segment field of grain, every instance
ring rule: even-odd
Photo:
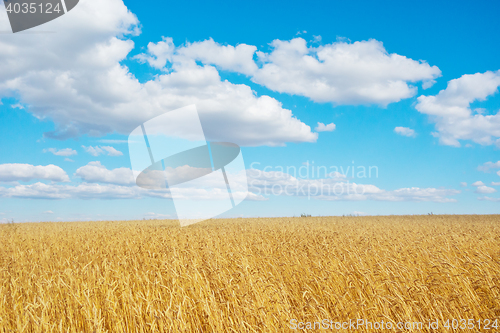
[[[487,330],[477,328],[479,321],[500,319],[500,216],[392,216],[388,217],[325,217],[211,220],[183,228],[173,221],[146,221],[18,224],[0,226],[0,332],[290,332],[294,322],[317,322],[326,319],[331,323],[362,319],[372,322],[426,322],[438,319],[443,323],[448,319],[474,319],[475,329],[458,329],[457,332],[500,331],[494,328]],[[412,328],[392,331],[445,332],[449,330],[441,326],[437,330]],[[383,331],[361,325],[355,332]]]

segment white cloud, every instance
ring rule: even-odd
[[[45,210],[44,214],[54,214],[54,212],[50,210],[46,211]]]
[[[222,81],[217,70],[211,66],[198,66],[194,59],[189,58],[185,55],[194,56],[199,52],[198,48],[207,46],[214,47],[214,43],[204,44],[204,42],[177,48],[172,58],[171,73],[158,76],[155,80],[146,82],[145,87],[150,95],[148,102],[157,100],[156,104],[164,105],[164,110],[171,110],[191,104],[195,104],[199,113],[202,125],[207,139],[233,142],[242,145],[250,146],[267,145],[272,146],[283,145],[287,142],[315,142],[318,137],[317,133],[312,133],[311,128],[294,117],[291,111],[282,108],[282,104],[273,98],[266,96],[257,97],[256,93],[248,86],[242,84],[236,85],[227,81]],[[148,119],[163,112],[151,106],[143,110],[150,110]],[[148,56],[154,55],[154,51],[148,48]],[[230,63],[223,66],[231,67],[235,64]],[[196,47],[196,52],[190,50]],[[224,131],[219,130],[224,127]]]
[[[82,145],[82,147],[85,151],[91,155],[96,157],[102,154],[104,154],[104,150],[103,150],[97,146],[95,147],[90,146],[88,147]]]
[[[336,129],[336,125],[333,123],[328,124],[326,125],[320,122],[318,122],[318,124],[316,128],[315,129],[316,132],[331,132],[335,130]]]
[[[117,156],[121,156],[124,154],[123,153],[110,146],[98,146],[92,147],[94,146],[89,146],[87,147],[82,145],[82,147],[86,152],[95,157],[100,155]]]
[[[189,43],[177,50],[177,54],[181,57],[186,57],[186,59],[195,59],[207,64],[212,64],[223,70],[225,70],[242,73],[247,75],[251,75],[256,72],[257,66],[252,58],[257,49],[254,45],[240,44],[235,47],[230,45],[222,45],[217,43],[211,39],[200,42]]]
[[[478,169],[479,171],[488,172],[491,170],[489,169],[500,169],[500,161],[496,161],[498,162],[487,162],[483,164],[484,165],[478,167]]]
[[[235,70],[248,70],[238,58],[254,51],[252,46],[221,46],[212,41],[189,44],[172,60],[173,64],[164,74],[142,83],[120,62],[126,58],[134,47],[134,42],[128,37],[138,33],[138,20],[125,6],[121,0],[83,0],[70,13],[44,25],[43,30],[57,31],[57,34],[19,34],[14,38],[3,38],[0,42],[0,96],[19,96],[20,102],[31,107],[27,110],[40,119],[48,118],[56,122],[56,130],[45,134],[48,138],[65,139],[86,134],[96,136],[114,132],[128,134],[135,128],[147,120],[164,113],[187,105],[196,104],[208,139],[233,142],[242,145],[283,145],[287,142],[316,142],[318,133],[312,133],[311,128],[296,118],[275,99],[268,96],[258,96],[249,86],[223,81],[214,66],[198,66],[190,56],[199,56],[215,62],[214,52],[220,48],[225,50],[219,64]],[[162,42],[149,44],[147,52],[138,58],[158,68],[170,59],[170,47],[174,47],[172,40],[165,38]],[[0,30],[9,30],[8,20],[0,19]],[[205,48],[213,53],[200,54],[198,48]],[[0,10],[0,16],[6,16],[3,6]]]
[[[172,58],[175,48],[172,37],[162,37],[163,40],[157,43],[150,42],[147,47],[149,53],[147,54],[142,53],[133,57],[133,58],[138,60],[141,63],[148,63],[152,67],[158,69],[164,69],[168,61],[172,62]]]
[[[44,149],[43,152],[49,152],[57,156],[62,156],[66,157],[74,155],[77,155],[77,151],[70,148],[60,149],[59,150],[55,148],[47,148],[49,149]]]
[[[422,85],[422,87],[424,90],[429,88],[433,86],[436,82],[435,80],[425,80]]]
[[[465,182],[460,182],[460,186],[463,187],[467,187],[467,183]]]
[[[144,192],[139,187],[129,187],[113,185],[105,185],[84,183],[77,186],[65,185],[54,185],[39,183],[27,185],[21,185],[9,188],[4,188],[0,193],[0,197],[13,198],[46,199],[131,199],[140,198]],[[168,193],[164,195],[168,198]]]
[[[496,192],[497,192],[496,189],[486,186],[482,185],[484,186],[478,186],[475,192],[475,193],[484,194],[490,194]]]
[[[477,187],[486,185],[481,181],[477,181],[473,183],[472,182],[472,186]]]
[[[28,185],[20,185],[8,188],[0,187],[0,198],[49,199],[55,200],[70,199],[83,199],[87,200],[94,199],[107,199],[111,200],[120,199],[141,199],[146,197],[168,199],[172,199],[168,189],[158,190],[146,190],[136,186],[122,186],[110,184],[95,184],[83,183],[77,186],[67,185],[56,185],[50,184],[36,183]],[[185,188],[178,192],[181,194],[180,199],[184,198],[192,200],[227,200],[227,191],[216,188],[211,189],[199,188]],[[261,196],[251,193],[245,198],[248,200],[268,200]],[[232,197],[239,198],[247,195],[246,193],[236,191]]]
[[[193,179],[196,174],[197,170],[186,165],[178,168],[174,171],[171,167],[165,170],[167,179],[174,180],[179,184],[190,179],[190,183],[184,183],[177,193],[179,199],[204,200],[214,200],[227,198],[225,195],[226,191],[226,184],[220,184],[219,180],[213,172],[214,177],[208,177],[205,172],[200,173],[206,177]],[[137,188],[136,197],[144,196],[170,198],[170,194],[168,189],[147,190],[134,186],[135,182],[132,170],[127,168],[120,168],[109,170],[104,166],[100,162],[96,161],[80,168],[76,171],[75,176],[80,177],[85,183],[103,183],[115,185],[131,186]],[[244,170],[241,174],[232,174],[232,185],[231,190],[234,198],[238,198],[257,201],[268,200],[262,196],[251,193],[246,193],[246,186],[243,186],[246,179]],[[166,178],[162,170],[160,174],[162,181]],[[152,181],[159,179],[153,176]],[[143,181],[143,185],[148,185]]]
[[[107,152],[107,155],[112,156],[122,156],[123,154],[122,152],[117,150],[113,147],[109,146],[101,146],[100,148]]]
[[[500,202],[500,198],[495,198],[484,196],[486,197],[479,197],[478,200],[487,201],[496,202]]]
[[[23,181],[25,182],[37,179],[40,180],[47,180],[57,182],[69,182],[69,178],[65,171],[59,167],[54,165],[40,166],[35,166],[27,164],[0,164],[0,181],[8,182],[19,181]]]
[[[438,136],[441,144],[459,147],[461,145],[459,140],[471,140],[476,143],[483,145],[490,145],[494,143],[494,138],[500,137],[500,113],[489,115],[484,115],[484,109],[479,109],[479,112],[473,112],[469,105],[475,101],[484,101],[489,96],[494,94],[500,85],[500,71],[493,72],[489,71],[484,73],[478,73],[471,75],[464,75],[460,78],[449,81],[446,89],[442,90],[435,96],[419,96],[416,108],[419,112],[429,115],[431,120],[436,123],[437,136]]]
[[[135,181],[134,179],[132,170],[128,168],[120,168],[109,170],[98,161],[94,162],[91,162],[84,166],[76,170],[75,176],[80,177],[84,181],[90,183],[105,183],[119,185],[135,185]]]
[[[492,182],[491,185],[494,186],[500,186],[500,182]]]
[[[252,59],[257,47],[243,44],[236,46],[223,46],[211,40],[190,44],[179,49],[177,53],[191,59],[214,65],[221,69],[234,71],[250,76],[253,81],[275,91],[305,96],[316,102],[331,102],[337,104],[378,104],[383,106],[415,95],[418,89],[411,84],[422,81],[424,89],[430,87],[441,74],[438,68],[421,61],[417,61],[395,54],[388,54],[381,42],[373,40],[350,43],[344,40],[318,47],[308,47],[304,38],[295,38],[289,41],[274,40],[270,45],[274,48],[268,55],[257,50],[258,63],[263,66],[258,67]],[[153,66],[161,57],[163,50],[157,50],[158,56],[141,56],[143,61],[151,61]],[[314,36],[314,44],[321,40],[321,36]],[[169,53],[171,59],[174,53]]]
[[[355,201],[364,200],[387,201],[413,201],[456,202],[451,197],[461,192],[456,190],[428,188],[402,188],[394,190],[384,190],[369,184],[358,184],[347,181],[345,176],[338,173],[333,173],[324,179],[299,179],[283,172],[265,172],[252,169],[245,171],[249,178],[249,187],[252,192],[247,195],[244,190],[245,172],[240,175],[233,175],[233,184],[232,191],[235,198],[246,197],[247,200],[268,200],[269,195],[281,195],[305,197],[321,200],[334,201],[338,200]],[[125,168],[108,170],[98,162],[92,162],[87,165],[78,169],[75,174],[85,182],[76,186],[70,185],[59,185],[38,183],[27,185],[17,185],[13,187],[0,187],[0,197],[15,198],[50,199],[138,199],[146,197],[171,199],[169,189],[147,190],[133,185],[132,170]],[[181,188],[179,192],[180,198],[195,200],[214,200],[226,198],[225,194],[226,189],[217,187],[209,178],[204,179],[198,178]]]
[[[366,216],[369,214],[359,211],[355,211],[351,214],[353,215],[358,216]]]
[[[25,107],[19,103],[15,103],[17,104],[13,104],[12,103],[11,108],[25,109]]]
[[[417,92],[417,88],[410,84],[421,81],[430,82],[441,75],[441,71],[435,66],[430,66],[424,62],[413,60],[397,54],[389,54],[380,41],[372,40],[349,43],[341,41],[315,48],[307,46],[306,41],[300,37],[287,41],[275,40],[270,44],[273,48],[272,52],[268,54],[257,52],[259,60],[263,65],[253,75],[252,80],[257,83],[279,92],[305,96],[316,102],[329,102],[337,104],[376,104],[384,106],[390,103],[414,96]]]
[[[400,135],[408,137],[416,137],[416,134],[414,130],[410,128],[404,127],[395,127],[394,132]]]
[[[453,202],[457,200],[449,197],[462,192],[452,189],[420,188],[415,187],[409,188],[402,188],[394,190],[384,190],[369,184],[358,184],[341,179],[336,178],[312,179],[300,179],[282,172],[264,172],[259,170],[251,169],[247,171],[249,178],[249,188],[254,194],[267,196],[277,195],[307,197],[319,200],[340,201],[358,201],[363,200],[386,201],[412,201]]]

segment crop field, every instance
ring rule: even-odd
[[[307,331],[396,332],[500,332],[500,216],[435,216],[259,218],[210,220],[181,229],[175,220],[12,224],[0,226],[0,332],[296,332],[312,324]],[[334,323],[341,325],[350,321],[364,323],[356,328],[334,329]],[[465,328],[452,327],[453,319],[462,326],[461,319],[469,320]],[[395,327],[399,323],[424,323],[423,327],[413,326]],[[375,329],[381,322],[392,325],[392,329]],[[428,327],[429,322],[439,321],[439,327]],[[317,326],[320,322],[331,326],[322,329]],[[489,329],[483,326],[490,321]]]

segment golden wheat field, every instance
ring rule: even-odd
[[[418,332],[499,332],[493,325],[500,317],[500,216],[392,216],[388,217],[315,217],[212,220],[182,228],[174,221],[149,221],[54,223],[31,223],[0,226],[0,332],[291,332],[295,331]],[[375,322],[385,324],[424,322],[424,327],[376,329]],[[364,320],[364,324],[354,329],[345,323]],[[457,326],[462,318],[468,320],[465,327],[451,326],[454,318]],[[429,321],[439,321],[437,329],[428,327]],[[488,330],[482,327],[489,319],[491,323]]]

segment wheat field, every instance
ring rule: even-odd
[[[482,321],[500,319],[500,216],[435,216],[269,218],[212,220],[182,228],[174,221],[132,221],[53,223],[28,223],[0,226],[0,332],[286,332],[301,331],[305,324],[327,320],[332,326],[326,330],[315,326],[307,331],[336,331],[332,323],[361,320],[372,323],[383,321],[387,323],[441,321],[438,329],[412,327],[388,330],[394,332],[449,332],[442,324],[451,319],[472,319],[476,327],[454,330],[458,332],[499,331],[492,326],[488,331],[477,327]],[[342,331],[370,332],[381,331],[365,324],[356,329],[348,328]]]

